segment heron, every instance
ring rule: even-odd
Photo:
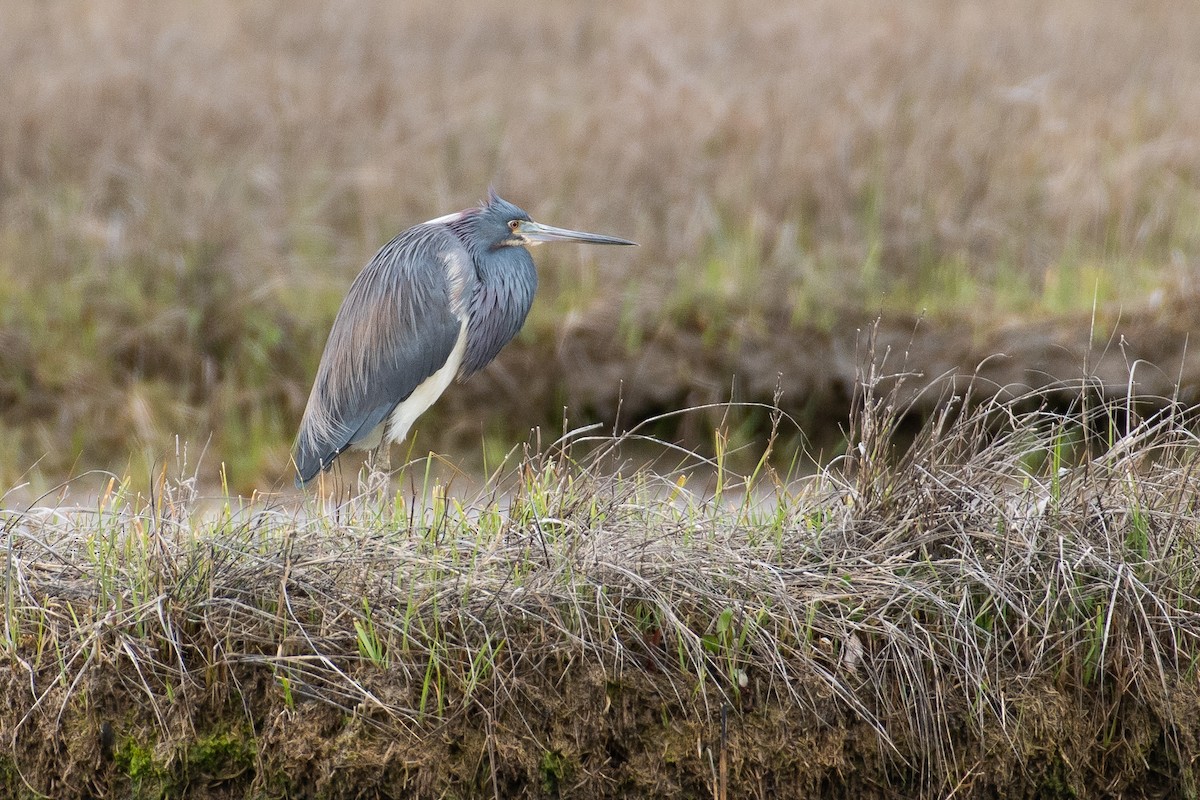
[[[635,245],[625,239],[535,223],[526,212],[489,189],[488,198],[480,206],[437,218],[404,230],[381,248],[353,281],[331,328],[300,425],[294,452],[297,486],[306,485],[349,447],[375,451],[405,439],[413,423],[442,395],[454,379],[462,382],[491,362],[522,327],[532,304],[539,278],[528,247],[558,241],[608,245]]]

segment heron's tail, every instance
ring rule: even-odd
[[[335,425],[322,428],[313,424],[314,417],[307,414],[302,421],[293,456],[296,473],[295,480],[297,488],[302,488],[321,472],[328,469],[337,457],[352,445],[369,437],[394,408],[394,404],[383,404],[348,424]]]
[[[295,469],[295,483],[298,488],[302,488],[311,481],[321,472],[329,467],[340,452],[336,450],[332,452],[327,448],[318,448],[311,438],[305,436],[302,430],[293,453],[293,462]]]
[[[322,436],[314,428],[307,416],[302,422],[293,453],[293,462],[295,469],[295,481],[297,488],[302,488],[321,472],[329,468],[333,462],[350,444],[350,436]]]

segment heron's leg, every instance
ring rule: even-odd
[[[369,452],[360,481],[363,494],[377,495],[381,500],[386,493],[390,480],[390,448],[388,442],[384,441]]]

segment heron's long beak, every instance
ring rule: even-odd
[[[519,228],[519,233],[532,244],[559,241],[611,245],[636,245],[636,242],[616,237],[558,228],[531,221],[521,221]]]

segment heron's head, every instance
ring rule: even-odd
[[[498,196],[493,190],[489,190],[489,201],[480,209],[476,223],[476,231],[483,236],[491,248],[514,246],[529,247],[545,242],[560,241],[595,244],[632,245],[637,243],[620,238],[554,227],[534,222],[525,211]]]

